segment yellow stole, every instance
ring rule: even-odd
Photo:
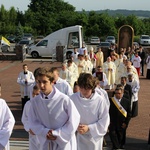
[[[121,113],[124,117],[127,117],[127,113],[125,109],[123,108],[119,102],[114,99],[114,97],[111,98],[113,102],[117,108]]]

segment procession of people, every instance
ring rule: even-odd
[[[76,47],[70,59],[62,63],[61,68],[52,67],[51,69],[49,66],[35,68],[34,72],[29,71],[27,64],[23,64],[23,71],[18,74],[17,82],[20,86],[22,106],[22,116],[21,120],[24,126],[24,128],[29,134],[29,150],[47,150],[51,149],[55,150],[59,149],[66,150],[102,150],[105,142],[105,135],[108,134],[112,143],[112,150],[124,149],[126,144],[126,131],[131,119],[138,116],[138,93],[140,89],[140,85],[139,76],[144,76],[143,62],[147,62],[147,73],[146,77],[149,79],[149,68],[150,57],[144,57],[142,47],[137,48],[133,47],[130,52],[126,52],[124,48],[117,54],[115,49],[109,49],[110,54],[104,62],[104,55],[100,47],[95,51],[91,46],[89,50],[84,46],[78,50]],[[14,123],[15,122],[10,110],[5,106],[9,110],[6,110],[10,113],[6,114],[11,117],[11,126],[8,124],[7,128],[10,128],[9,135],[4,140],[3,138],[4,144],[0,139],[0,150],[4,149],[9,150],[9,138],[13,129]]]

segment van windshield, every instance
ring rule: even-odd
[[[40,41],[37,45],[38,46],[47,46],[48,44],[48,40],[44,40]]]
[[[73,47],[79,48],[79,32],[71,32],[70,34],[69,32],[68,43],[67,47],[70,48],[75,48]]]

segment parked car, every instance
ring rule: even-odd
[[[142,45],[149,46],[150,44],[150,36],[148,35],[141,35],[140,37],[139,44]]]
[[[11,35],[13,36],[8,36],[7,39],[10,43],[15,43],[16,41],[16,36],[15,36]]]
[[[35,42],[35,44],[42,40],[44,37],[45,36],[40,35],[42,36],[37,36],[34,42]]]
[[[23,40],[33,40],[33,35],[30,33],[24,33],[22,39]]]
[[[104,41],[107,42],[115,44],[116,42],[115,37],[113,36],[107,36],[106,40]]]
[[[33,43],[33,41],[31,40],[22,40],[18,42],[15,47],[19,45],[22,46],[24,46],[22,47],[26,49],[26,54],[30,45],[31,46]]]
[[[98,37],[91,37],[90,44],[99,44],[100,42],[100,38]]]
[[[108,42],[100,42],[100,45],[99,43],[98,47],[105,48],[110,48],[111,46],[112,45]]]

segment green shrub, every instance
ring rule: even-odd
[[[132,41],[136,42],[139,42],[140,36],[134,36],[134,40]]]

